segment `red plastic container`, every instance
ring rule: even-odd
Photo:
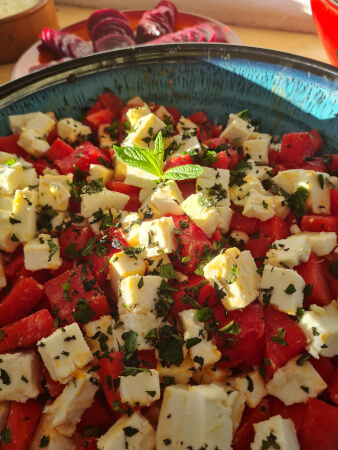
[[[322,42],[331,64],[338,67],[338,2],[335,0],[311,0],[311,4],[314,21],[319,36]]]

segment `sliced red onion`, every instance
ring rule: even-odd
[[[132,30],[129,24],[127,24],[123,21],[115,18],[108,18],[102,20],[95,25],[92,30],[92,39],[94,42],[100,39],[106,35],[113,34],[120,34],[129,37],[130,39],[134,39],[134,35]]]
[[[121,35],[117,34],[111,34],[103,37],[94,43],[94,48],[96,52],[101,52],[118,48],[131,47],[135,45],[135,42],[131,39],[126,36]]]
[[[102,9],[95,12],[88,18],[87,25],[88,31],[90,36],[92,36],[93,28],[102,20],[109,19],[107,18],[112,18],[117,19],[123,21],[128,25],[129,25],[129,21],[127,17],[122,13],[120,11],[113,9],[110,8],[106,9]]]

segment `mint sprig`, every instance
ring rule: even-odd
[[[114,149],[117,156],[126,164],[132,167],[138,168],[152,174],[163,181],[168,180],[176,180],[178,181],[186,179],[192,179],[196,178],[202,174],[204,170],[201,166],[190,164],[174,167],[163,173],[164,147],[164,143],[161,131],[160,130],[154,142],[154,150],[150,149],[143,149],[134,144],[132,147],[119,147],[114,145]]]

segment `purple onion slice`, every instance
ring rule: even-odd
[[[128,25],[129,25],[129,21],[127,17],[122,13],[120,11],[113,9],[109,8],[107,9],[102,9],[95,12],[88,18],[87,25],[88,31],[90,36],[92,36],[92,33],[94,26],[102,20],[109,18],[114,18],[123,21]]]
[[[111,34],[103,37],[94,43],[94,50],[97,52],[101,52],[118,48],[131,47],[135,45],[135,42],[131,39],[126,36],[117,34]]]
[[[125,23],[125,22],[115,18],[108,18],[102,20],[93,27],[92,32],[92,39],[94,42],[98,40],[106,35],[111,34],[119,34],[124,35],[130,38],[130,39],[134,39],[134,35],[130,25]]]
[[[79,41],[74,40],[74,41],[68,43],[68,52],[70,56],[70,57],[75,58],[87,56],[93,53],[94,51],[92,43],[83,40]]]

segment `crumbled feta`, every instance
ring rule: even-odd
[[[154,450],[155,448],[156,435],[155,431],[146,418],[136,411],[129,417],[125,415],[119,418],[109,430],[102,436],[101,436],[97,442],[97,448],[100,450],[120,450],[123,448],[127,448],[130,450]],[[127,433],[127,429],[135,430],[135,433],[131,434]]]
[[[285,239],[274,241],[271,247],[267,253],[264,263],[278,267],[283,267],[291,269],[302,262],[307,262],[309,258],[311,252],[311,248],[310,239],[306,236],[301,236],[297,235],[290,236]]]
[[[308,399],[317,397],[327,386],[325,382],[314,368],[311,363],[307,361],[301,365],[297,364],[298,359],[302,355],[298,355],[287,362],[286,365],[276,370],[271,380],[266,385],[267,392],[272,395],[280,399],[286,406],[298,403],[306,403]]]
[[[144,276],[135,275],[124,278],[121,282],[119,291],[118,310],[120,315],[127,313],[142,313],[144,314],[150,312],[154,313],[156,302],[159,297],[159,291],[163,278],[159,276]]]
[[[338,355],[338,302],[333,300],[329,305],[322,307],[315,305],[311,305],[309,311],[305,311],[298,325],[306,335],[309,343],[306,348],[310,354],[316,358],[319,358],[319,355],[326,357],[332,357]]]
[[[61,394],[55,399],[52,405],[44,407],[44,413],[49,414],[52,420],[51,425],[52,427],[57,429],[59,433],[68,437],[72,436],[76,429],[78,422],[80,422],[83,412],[90,407],[94,400],[94,397],[99,387],[99,383],[94,374],[79,370],[75,372],[72,378]]]
[[[41,339],[38,343],[38,350],[47,369],[51,377],[54,381],[58,381],[63,384],[69,383],[77,369],[81,369],[87,365],[93,358],[92,354],[87,344],[77,323],[72,324],[56,330],[53,334],[46,338]]]
[[[128,404],[132,407],[136,404],[140,406],[148,406],[152,403],[160,398],[160,390],[159,371],[152,369],[145,369],[133,376],[130,375],[126,376],[120,376],[120,389],[121,401]]]
[[[260,289],[261,290],[259,298],[265,305],[270,304],[276,306],[279,310],[292,315],[296,315],[297,309],[302,307],[303,303],[305,283],[302,277],[295,271],[291,269],[286,269],[273,266],[267,264],[264,268]]]
[[[34,351],[2,354],[0,360],[0,371],[1,375],[0,380],[0,401],[15,401],[25,403],[28,399],[37,397],[42,391],[40,376],[39,364],[40,364],[38,356]]]
[[[177,246],[175,238],[174,228],[175,228],[173,219],[170,217],[162,217],[162,218],[142,223],[139,236],[140,245],[145,245],[145,256],[150,257],[160,255],[164,253],[170,253],[174,252]]]
[[[251,445],[251,450],[261,450],[266,447],[278,448],[281,450],[301,450],[298,441],[294,424],[291,419],[284,419],[279,415],[271,417],[267,420],[254,424],[255,433],[255,437],[254,441]]]
[[[47,234],[40,234],[37,238],[33,239],[25,244],[23,249],[24,253],[24,264],[26,269],[31,271],[35,271],[39,270],[46,269],[54,270],[60,267],[62,263],[62,259],[60,257],[60,250],[58,238],[54,237],[53,238]]]
[[[256,299],[258,295],[260,286],[261,278],[257,272],[257,268],[254,259],[249,251],[240,252],[238,248],[234,247],[217,256],[204,267],[204,276],[211,284],[217,290],[222,292],[223,296],[221,300],[224,306],[228,310],[233,310],[245,307]]]

